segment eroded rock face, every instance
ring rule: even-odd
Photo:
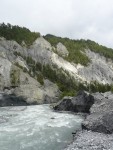
[[[1,55],[0,58],[0,90],[3,92],[1,101],[0,102],[0,106],[1,106],[20,105],[25,103],[26,104],[37,104],[50,103],[58,101],[58,98],[60,93],[59,89],[57,85],[53,83],[48,80],[45,80],[43,86],[35,79],[30,76],[27,72],[23,72],[23,70],[18,67],[14,65],[17,61],[19,65],[27,69],[27,65],[25,63],[23,59],[17,58],[13,65],[8,59],[8,58],[3,55]],[[16,97],[17,99],[18,101],[16,101]],[[19,101],[20,99],[20,102],[17,102]],[[9,99],[8,97],[9,94]],[[21,101],[22,98],[22,103]],[[23,101],[24,99],[24,103]]]
[[[12,41],[8,40],[7,40],[3,38],[0,40],[0,52],[5,52],[7,57],[10,61],[13,61],[14,58],[13,53],[15,51],[20,53],[24,56],[27,56],[27,48],[25,47],[23,47],[17,43],[18,42],[11,40]]]
[[[43,89],[45,93],[44,103],[46,104],[47,103],[53,103],[58,102],[59,97],[60,93],[60,91],[57,85],[46,79],[45,81],[44,79],[44,88]]]
[[[18,67],[18,65],[21,67],[27,70],[28,72],[29,70],[29,69],[24,59],[23,58],[19,56],[19,57],[16,58],[14,62],[15,65],[16,63]]]
[[[56,49],[58,54],[63,57],[69,56],[68,55],[69,53],[67,49],[62,43],[58,43],[57,45],[57,49]]]
[[[37,61],[43,64],[48,64],[51,66],[58,66],[56,67],[66,71],[77,80],[81,82],[84,82],[96,81],[100,83],[106,84],[108,83],[109,84],[113,83],[113,64],[112,60],[108,59],[106,61],[106,58],[98,54],[93,52],[88,49],[85,51],[85,55],[87,55],[91,61],[88,65],[88,66],[85,67],[79,64],[74,64],[67,61],[62,57],[63,55],[67,56],[68,54],[68,52],[65,46],[60,43],[58,43],[57,48],[59,55],[55,54],[52,50],[53,49],[51,48],[56,49],[52,47],[51,44],[42,37],[40,37],[31,45],[29,49],[24,46],[23,47],[16,42],[14,41],[10,41],[6,40],[3,38],[0,39],[0,50],[1,54],[3,52],[11,62],[14,62],[16,58],[13,54],[15,51],[19,53],[23,56],[29,56],[36,61]]]
[[[0,56],[0,89],[2,89],[6,86],[10,86],[10,72],[12,64],[11,62],[2,56]]]
[[[70,73],[69,74],[79,81],[79,80],[84,81],[86,80],[82,77],[82,79],[78,74],[77,68],[72,64],[69,62],[65,60],[61,57],[52,51],[52,47],[50,43],[46,41],[43,37],[39,37],[41,38],[37,38],[37,39],[31,46],[28,50],[28,55],[34,59],[36,61],[40,62],[42,64],[49,64],[51,67],[56,66],[56,68],[58,68],[66,71]]]
[[[86,92],[82,91],[80,91],[76,97],[65,97],[55,106],[54,107],[55,110],[65,111],[80,112],[89,113],[89,110],[92,105],[93,105],[94,101],[94,100],[93,96]]]
[[[113,64],[112,60],[108,59],[108,60],[104,57],[99,55],[98,53],[95,53],[89,50],[86,50],[86,54],[91,61],[91,63],[86,67],[82,67],[78,69],[78,74],[82,77],[83,77],[88,81],[96,81],[100,83],[106,84],[106,83],[110,84],[113,83]]]
[[[67,56],[69,52],[67,50],[65,46],[60,43],[57,44],[57,51],[58,55],[53,52],[51,44],[44,39],[45,38],[39,37],[28,50],[28,55],[32,57],[34,59],[44,64],[55,65],[59,68],[61,68],[66,71],[77,80],[83,82],[87,81],[88,82],[93,81],[91,80],[96,81],[100,83],[107,84],[107,83],[109,84],[113,83],[113,65],[112,60],[108,59],[108,60],[104,57],[99,55],[98,53],[91,52],[88,48],[85,52],[85,53],[91,61],[86,67],[79,64],[74,64],[69,62],[62,58],[66,56]]]
[[[26,98],[26,102],[30,104],[34,103],[35,102],[37,104],[42,104],[46,103],[46,104],[58,101],[59,94],[59,90],[57,85],[53,83],[48,80],[44,81],[44,85],[43,86],[38,82],[27,74],[26,74],[22,72],[20,75],[20,86],[16,87],[14,93],[19,96],[25,97]]]
[[[37,61],[43,64],[50,64],[51,60],[52,51],[51,50],[52,48],[50,43],[46,41],[43,37],[39,37],[41,38],[37,38],[37,39],[30,48],[29,50],[28,48],[28,55],[34,59],[35,61],[39,60]]]
[[[34,47],[46,49],[51,50],[51,44],[42,37],[38,37],[40,38],[37,38],[31,47],[33,46]]]

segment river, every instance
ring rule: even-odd
[[[37,105],[33,106],[29,106],[9,107],[1,107],[0,110],[0,150],[61,150],[65,148],[72,140],[72,132],[76,130],[80,129],[83,118],[79,116],[73,114],[65,113],[61,113],[55,112],[50,109],[49,105]]]

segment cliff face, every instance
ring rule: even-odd
[[[71,75],[75,77],[75,79],[79,80],[84,82],[85,81],[89,82],[93,80],[94,81],[96,81],[100,83],[107,84],[107,83],[109,84],[113,83],[113,77],[112,79],[113,73],[113,64],[112,60],[108,59],[107,59],[103,56],[101,56],[97,53],[95,53],[91,51],[88,49],[85,50],[85,54],[88,56],[91,61],[88,65],[88,66],[85,67],[80,64],[77,64],[71,63],[65,60],[62,56],[55,53],[54,52],[52,49],[52,47],[49,42],[47,42],[44,38],[40,37],[42,38],[38,38],[30,48],[29,50],[28,48],[28,54],[33,57],[32,58],[41,62],[42,63],[48,64],[52,65],[52,64],[57,66],[58,68],[62,68],[62,69],[67,71]],[[64,50],[64,47],[60,44],[59,44],[58,48]],[[65,55],[68,55],[66,51]],[[61,45],[61,48],[60,46]]]
[[[95,53],[89,50],[86,50],[86,55],[90,58],[91,62],[87,67],[82,67],[79,69],[78,70],[78,74],[83,77],[86,78],[84,79],[90,81],[94,80],[100,83],[106,84],[106,83],[110,84],[113,83],[113,64],[112,60],[108,59],[107,59],[103,56],[101,56],[97,53]]]
[[[19,56],[15,56],[14,53],[16,51],[24,56],[28,56],[27,49],[22,47],[14,41],[6,41],[5,39],[1,39],[0,44],[0,89],[2,92],[0,102],[3,98],[3,95],[16,95],[15,99],[16,101],[17,97],[23,97],[24,101],[25,101],[29,104],[38,104],[55,102],[58,100],[59,94],[59,90],[57,85],[46,79],[44,79],[44,82],[42,86],[35,78],[34,78],[29,75],[29,68],[26,63],[26,62],[23,58]],[[15,105],[12,101],[12,104],[10,105]],[[23,68],[26,69],[24,72]],[[8,104],[6,103],[7,104],[3,104],[3,106]],[[0,105],[2,106],[2,102]]]
[[[9,41],[3,38],[0,38],[0,88],[1,90],[8,89],[4,91],[7,93],[14,94],[18,96],[26,97],[25,98],[25,100],[29,103],[34,103],[32,102],[41,103],[48,103],[55,102],[57,101],[60,94],[58,86],[47,79],[45,77],[42,86],[37,80],[35,76],[29,74],[30,70],[30,66],[28,66],[26,59],[26,58],[30,57],[31,58],[35,61],[35,63],[39,62],[43,65],[48,65],[52,68],[56,70],[61,70],[68,76],[72,76],[75,81],[85,82],[89,82],[93,80],[104,84],[109,84],[113,83],[113,65],[112,60],[108,59],[108,60],[104,57],[87,49],[86,49],[84,53],[88,56],[91,61],[88,65],[89,66],[83,66],[80,64],[76,64],[68,62],[67,60],[62,57],[69,55],[68,49],[61,43],[55,46],[57,47],[50,46],[52,45],[42,37],[39,37],[29,48],[24,45],[24,46],[19,45],[17,42],[13,41]],[[37,74],[39,73],[41,72],[37,72]]]

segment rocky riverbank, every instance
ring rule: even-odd
[[[75,139],[73,143],[68,146],[65,150],[113,150],[113,133],[112,135],[95,132],[83,130],[83,131],[77,133],[77,136],[76,134]]]
[[[75,136],[74,142],[65,150],[113,150],[113,94],[110,92],[102,93],[98,93],[90,94],[86,92],[82,91],[81,93],[80,91],[76,97],[66,97],[53,107],[56,110],[63,110],[77,112],[81,112],[88,113],[87,117],[85,119],[82,124],[82,128],[83,130],[77,133]]]

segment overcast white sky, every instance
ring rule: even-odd
[[[0,0],[0,22],[10,23],[14,25],[18,25],[27,27],[33,31],[37,31],[41,33],[43,35],[48,33],[53,34],[59,36],[67,37],[75,39],[90,39],[95,41],[99,43],[113,48],[113,0]]]

